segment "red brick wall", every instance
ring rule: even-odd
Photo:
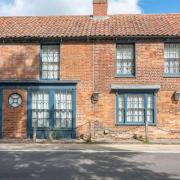
[[[157,127],[150,127],[150,135],[154,138],[179,138],[179,133],[171,133],[162,130],[172,130],[172,132],[177,132],[180,128],[180,102],[175,102],[173,99],[173,95],[175,91],[180,91],[180,78],[163,78],[163,67],[164,63],[163,50],[164,46],[163,43],[136,43],[136,77],[130,78],[121,78],[115,77],[116,45],[112,42],[102,42],[100,41],[95,43],[71,42],[64,42],[61,46],[61,55],[60,72],[61,80],[78,80],[77,89],[77,103],[76,118],[77,132],[78,136],[82,135],[89,136],[91,127],[89,121],[93,122],[96,121],[96,129],[91,131],[95,137],[100,138],[111,139],[131,137],[135,135],[142,136],[144,135],[144,127],[129,126],[121,127],[116,127],[115,124],[116,120],[115,97],[115,92],[111,91],[110,86],[112,83],[127,84],[160,84],[161,88],[157,95]],[[39,57],[39,45],[25,45],[0,45],[0,79],[38,79]],[[24,101],[23,107],[15,109],[8,108],[7,100],[11,90],[5,90],[4,97],[3,112],[3,128],[5,133],[5,137],[24,137],[26,125],[26,94],[25,90],[19,90],[23,97]],[[98,90],[100,94],[99,102],[94,106],[91,102],[91,96],[94,89]],[[108,135],[104,135],[104,130],[108,129],[110,133]],[[22,56],[17,56],[22,52],[24,52]]]
[[[26,137],[26,120],[27,114],[26,116],[27,108],[26,106],[27,102],[27,94],[26,90],[14,89],[4,89],[3,92],[3,138],[17,138],[22,139]],[[16,93],[20,94],[23,100],[21,106],[14,108],[10,107],[9,103],[8,102],[9,97],[12,93]]]
[[[77,132],[79,136],[84,135],[88,135],[89,127],[89,121],[93,120],[93,106],[90,99],[93,91],[94,78],[93,75],[93,45],[91,44],[83,43],[79,43],[75,42],[77,43],[63,43],[61,46],[61,79],[64,80],[78,80],[77,91],[77,95],[76,100],[77,98],[76,116],[76,120]]]
[[[110,86],[112,83],[123,84],[160,84],[161,88],[157,95],[157,127],[150,127],[150,133],[152,138],[175,138],[180,137],[180,104],[179,102],[174,101],[173,96],[175,91],[180,91],[180,78],[167,78],[163,77],[164,59],[164,43],[136,43],[136,77],[130,78],[123,78],[115,77],[115,70],[116,48],[114,43],[110,42],[109,43],[105,42],[104,44],[98,43],[94,46],[95,72],[95,88],[99,90],[100,94],[100,99],[98,105],[98,110],[96,119],[99,123],[100,128],[97,132],[96,137],[112,138],[124,137],[131,137],[135,134],[144,136],[144,127],[127,126],[123,127],[116,127],[115,125],[116,119],[115,114],[116,116],[115,99],[115,92],[110,91]],[[108,135],[104,135],[104,129],[109,129],[112,133]],[[179,132],[179,133],[168,133],[169,129],[172,132]]]
[[[93,15],[96,16],[107,16],[107,13],[108,5],[106,0],[92,0],[94,1],[93,4]]]
[[[9,79],[13,80],[24,79],[24,80],[31,79],[29,80],[37,79],[39,78],[39,74],[38,70],[39,64],[39,52],[40,46],[35,44],[8,44],[10,45],[5,44],[1,44],[0,47],[0,79],[2,80]]]

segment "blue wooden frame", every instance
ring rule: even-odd
[[[42,46],[48,45],[52,46],[55,45],[59,46],[59,52],[60,50],[60,46],[61,48],[60,43],[56,42],[52,43],[46,42],[48,43],[41,43],[40,46],[40,55],[39,70],[39,79],[42,80],[51,80],[49,81],[54,80],[60,80],[60,74],[59,77],[56,79],[50,79],[42,78]],[[60,51],[59,54],[59,73],[60,71],[60,57],[61,59],[60,55]]]
[[[115,77],[129,78],[133,78],[136,77],[136,46],[135,42],[125,42],[123,43],[117,43],[116,46],[116,55],[115,70]],[[117,46],[119,45],[133,45],[134,57],[133,56],[134,64],[134,73],[132,74],[121,74],[117,73]]]
[[[3,111],[2,113],[3,105],[3,89],[0,88],[0,140],[2,138],[3,134],[3,121],[2,123],[3,119]]]
[[[168,78],[179,78],[180,77],[180,73],[163,73],[163,77]],[[180,44],[180,42],[165,42],[164,45],[164,54],[165,52],[165,45],[168,44]],[[165,58],[164,60],[164,65],[165,63]],[[165,66],[164,69],[165,71]]]
[[[60,128],[58,129],[60,132],[62,137],[66,137],[66,135],[71,136],[71,138],[76,138],[76,90],[75,86],[64,86],[52,87],[52,86],[48,88],[45,86],[41,86],[43,87],[31,87],[28,89],[27,112],[27,138],[32,138],[32,92],[35,91],[41,90],[49,92],[50,98],[50,120],[50,129],[56,131],[58,130],[56,129],[58,128],[54,128],[54,96],[57,91],[70,91],[72,95],[72,129],[66,129]],[[46,136],[43,128],[38,128],[37,137],[39,135],[40,138],[47,138]],[[41,135],[40,135],[39,134],[41,133]]]
[[[142,126],[140,125],[145,125],[145,123],[147,120],[147,97],[148,95],[152,95],[153,97],[153,122],[148,124],[151,125],[156,125],[156,119],[157,115],[156,108],[156,96],[155,92],[149,91],[146,92],[142,91],[127,91],[129,92],[121,91],[117,91],[116,94],[116,125],[133,125],[138,126],[138,125]],[[142,94],[144,97],[145,102],[144,100],[145,111],[144,114],[145,114],[145,118],[143,123],[141,122],[130,122],[132,123],[127,122],[127,96],[130,95],[134,95],[137,94]],[[123,122],[119,122],[119,98],[118,100],[119,95],[121,95],[122,94],[124,98],[124,118]]]

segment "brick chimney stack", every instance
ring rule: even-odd
[[[93,16],[107,16],[108,6],[108,0],[93,0]]]

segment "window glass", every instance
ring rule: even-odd
[[[164,70],[165,74],[172,74],[173,76],[173,74],[177,75],[175,74],[180,74],[180,44],[175,44],[169,43],[171,44],[165,44],[164,55],[165,62],[164,63]]]
[[[49,94],[46,92],[33,92],[32,97],[32,123],[33,127],[49,127]]]
[[[71,128],[72,126],[72,97],[71,92],[65,91],[61,91],[55,94],[55,125],[58,129],[58,127],[65,128]]]
[[[117,45],[117,71],[116,73],[120,75],[133,75],[135,70],[135,66],[134,51],[134,45],[130,44],[125,44],[123,45]]]
[[[129,95],[127,98],[127,122],[144,122],[144,96],[140,95]]]
[[[35,92],[32,93],[32,123],[33,127],[39,127],[43,128],[45,127],[49,127],[49,125],[50,119],[53,117],[50,117],[50,111],[53,113],[54,125],[55,128],[72,128],[72,95],[71,91],[65,90],[63,91],[54,91],[53,96],[53,100],[54,106],[50,107],[50,97],[49,92],[44,91],[46,92],[41,91]]]
[[[155,112],[154,105],[154,95],[152,94],[119,94],[118,97],[118,123],[138,123],[145,123],[146,118],[149,123],[154,123],[154,110]]]
[[[60,62],[59,64],[60,51],[60,47],[57,45],[43,45],[42,48],[42,79],[58,79],[59,77],[59,70]]]

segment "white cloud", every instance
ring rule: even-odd
[[[142,11],[138,4],[139,0],[110,0],[109,7],[109,13],[112,14],[121,14],[132,13],[130,14],[142,13]]]
[[[20,16],[39,15],[87,15],[92,14],[92,0],[14,0],[10,3],[4,3],[0,2],[0,16]],[[109,0],[109,13],[111,14],[132,13],[141,13],[141,9],[138,5],[138,1],[140,0]]]

